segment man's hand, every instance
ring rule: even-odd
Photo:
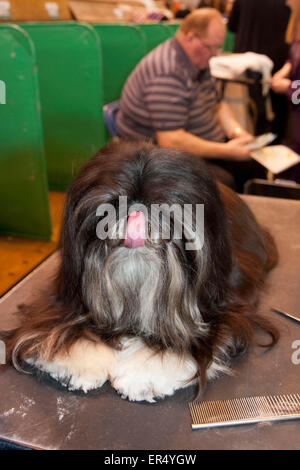
[[[277,93],[281,94],[285,94],[290,86],[291,84],[291,80],[287,78],[275,78],[275,76],[274,76],[271,83],[272,90]]]
[[[277,93],[284,94],[286,93],[291,83],[291,81],[289,78],[291,72],[292,66],[290,62],[287,62],[282,68],[273,75],[271,82],[271,87],[273,91]]]
[[[245,135],[232,139],[228,143],[207,141],[196,136],[182,129],[177,130],[171,131],[157,132],[156,137],[158,145],[164,148],[182,150],[200,157],[207,158],[230,160],[237,160],[242,161],[251,159],[250,152],[245,146],[253,140],[253,136],[247,133]]]
[[[276,81],[280,79],[287,78],[288,78],[291,72],[292,68],[292,66],[290,62],[287,62],[284,66],[273,75],[272,80]]]
[[[254,137],[250,134],[248,135],[244,135],[240,137],[235,138],[231,140],[227,143],[225,144],[226,150],[226,156],[228,160],[242,161],[246,161],[251,159],[251,154],[250,150],[246,148],[246,145],[252,141]]]
[[[238,128],[236,128],[234,133],[231,138],[231,139],[240,138],[245,138],[245,144],[252,142],[255,138],[253,135],[244,129],[240,127]]]
[[[220,102],[218,110],[218,119],[223,130],[228,139],[234,139],[240,137],[246,137],[249,139],[248,144],[255,138],[251,134],[244,129],[237,120],[232,111],[229,105],[224,100]]]

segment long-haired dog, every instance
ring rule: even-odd
[[[174,391],[198,381],[200,387],[220,373],[230,371],[230,357],[247,350],[257,325],[271,334],[270,346],[278,340],[277,331],[266,321],[256,315],[260,291],[268,271],[277,264],[277,251],[271,235],[259,225],[246,204],[231,190],[215,183],[206,166],[200,159],[181,152],[159,148],[146,143],[121,142],[104,147],[81,170],[68,191],[63,221],[60,246],[61,262],[58,274],[50,292],[44,293],[34,305],[23,307],[20,312],[20,327],[0,335],[6,342],[8,356],[18,370],[24,370],[26,365],[47,373],[69,389],[87,391],[101,387],[107,380],[125,398],[152,402],[157,397],[172,395]],[[170,214],[170,232],[167,238],[160,232],[154,237],[148,228],[149,222],[141,212],[119,214],[120,197],[126,197],[128,208],[140,204],[149,209],[154,205],[189,207],[204,205],[204,224],[197,228],[195,210],[188,231],[184,219]],[[187,249],[186,244],[192,229],[195,239],[202,240],[201,247]],[[98,208],[115,208],[116,220],[105,219],[107,214]],[[99,222],[110,236],[98,237]],[[161,212],[157,225],[162,228],[165,216]],[[181,238],[176,235],[175,224],[183,229]],[[120,229],[123,222],[125,234]]]

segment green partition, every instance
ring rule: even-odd
[[[36,61],[34,46],[30,38],[22,29],[15,25],[1,24],[0,29],[0,123],[0,233],[21,236],[44,239],[51,239],[51,223],[48,196],[48,190],[40,108],[40,102]]]
[[[115,100],[119,99],[124,84],[128,76],[136,65],[147,52],[145,37],[139,28],[133,25],[113,24],[94,24],[93,26],[101,40],[103,61],[104,104],[111,102]]]
[[[235,34],[228,30],[226,31],[226,35],[222,48],[223,52],[233,52],[234,48],[235,38]]]
[[[52,189],[64,190],[84,163],[105,143],[105,126],[103,118],[102,70],[101,49],[98,36],[90,25],[74,22],[63,22],[59,23],[21,23],[32,39],[36,48],[39,73],[42,113],[49,184]]]
[[[164,23],[164,26],[168,29],[169,35],[169,37],[173,37],[177,31],[177,30],[180,25],[180,23]]]
[[[151,51],[153,49],[166,40],[170,38],[170,32],[164,24],[159,23],[147,24],[139,24],[137,25],[142,32],[145,36],[147,52]]]

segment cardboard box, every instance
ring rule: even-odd
[[[73,0],[69,0],[68,3],[73,16],[77,20],[91,22],[112,22],[114,23],[119,22],[121,23],[134,21],[134,17],[141,15],[141,17],[146,17],[147,13],[153,8],[155,10],[165,10],[164,2],[160,0],[152,2],[152,7],[148,0]]]
[[[57,21],[62,20],[71,20],[71,14],[68,5],[67,0],[0,0],[0,21],[49,21],[53,20]]]

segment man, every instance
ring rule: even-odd
[[[174,149],[180,149],[206,159],[218,179],[232,187],[234,183],[230,174],[234,175],[238,190],[241,191],[245,181],[252,176],[249,172],[250,163],[250,152],[245,146],[254,138],[240,126],[226,103],[220,99],[214,79],[211,77],[208,66],[210,58],[217,54],[223,43],[226,31],[221,15],[217,10],[210,8],[203,8],[194,11],[184,19],[175,37],[166,41],[151,52],[138,64],[125,83],[121,99],[120,109],[116,121],[118,133],[123,138],[138,139],[148,137],[155,141],[159,146]]]
[[[288,57],[288,46],[285,41],[285,34],[289,19],[290,11],[286,4],[286,0],[235,0],[229,19],[228,26],[229,30],[236,33],[235,42],[235,52],[242,53],[251,51],[257,53],[266,55],[271,58],[274,63],[273,73],[276,73],[284,64]],[[279,140],[283,136],[287,119],[287,101],[284,96],[277,95],[271,90],[271,97],[273,110],[275,114],[275,118],[272,124],[272,131],[279,136]],[[257,84],[249,87],[249,93],[252,99],[256,103],[257,113],[257,122],[256,133],[260,134],[271,129],[267,121],[265,107],[265,98],[263,97],[261,84]]]

